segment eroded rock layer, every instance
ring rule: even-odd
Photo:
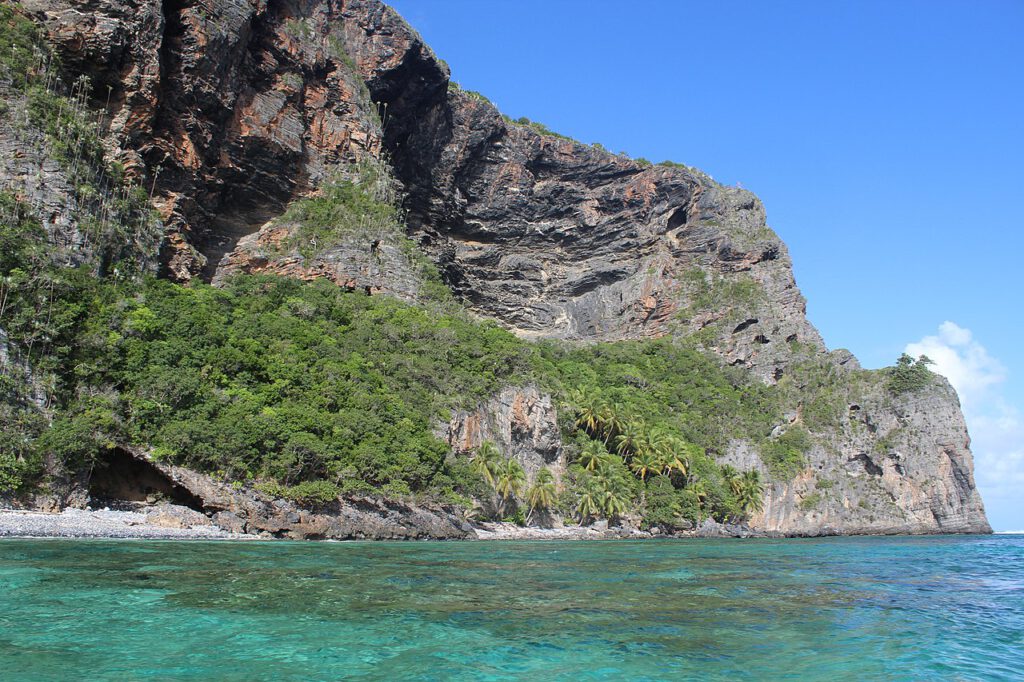
[[[375,241],[345,240],[312,257],[273,248],[283,237],[279,218],[290,201],[313,194],[319,185],[364,160],[389,164],[405,190],[408,234],[438,264],[447,284],[474,312],[496,320],[523,337],[596,341],[697,334],[705,347],[770,384],[781,380],[795,361],[827,353],[820,336],[805,317],[805,302],[794,281],[787,249],[766,223],[764,206],[750,191],[722,186],[693,168],[648,165],[510,121],[482,98],[450,86],[448,69],[396,13],[376,0],[24,0],[23,4],[45,26],[71,75],[87,74],[93,81],[93,106],[105,112],[106,143],[153,199],[167,228],[159,267],[172,280],[216,279],[237,270],[328,278],[342,286],[413,298],[419,282],[393,245],[378,253]],[[867,391],[827,442],[812,449],[809,468],[791,482],[773,482],[755,528],[779,533],[987,531],[988,527],[974,482],[968,435],[955,393],[941,380],[923,393],[892,400],[879,390]],[[504,443],[530,469],[545,463],[565,467],[552,399],[531,389],[508,389],[476,413],[455,415],[444,435],[456,450],[474,446],[484,437]],[[724,459],[744,468],[764,468],[749,444],[736,443]],[[856,359],[838,350],[827,356],[839,371],[857,371]],[[811,505],[823,479],[831,490]],[[76,238],[71,226],[56,224],[70,242]]]

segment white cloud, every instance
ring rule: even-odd
[[[989,354],[983,345],[976,340],[971,331],[947,320],[939,326],[938,334],[925,337],[918,342],[907,344],[904,352],[914,357],[924,354],[934,361],[931,369],[947,377],[960,396],[972,441],[972,449],[975,459],[975,477],[993,525],[997,530],[1012,525],[1016,528],[1024,526],[1024,416],[999,394],[1001,384],[1006,381],[1007,373],[1003,364]]]
[[[945,321],[940,325],[938,335],[924,337],[920,341],[906,345],[905,352],[913,357],[925,355],[935,363],[931,369],[947,378],[957,391],[965,408],[985,397],[988,388],[1005,380],[1006,372],[1002,364],[990,355],[984,347],[973,338],[972,332],[950,321]]]

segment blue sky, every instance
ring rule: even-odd
[[[608,0],[398,0],[391,3],[426,39],[465,88],[481,91],[511,117],[526,116],[574,138],[655,161],[670,159],[699,167],[725,184],[742,184],[765,201],[770,224],[790,246],[798,282],[809,302],[809,315],[830,346],[850,348],[868,368],[889,365],[905,348],[929,350],[960,391],[974,442],[976,473],[994,527],[1024,529],[1024,312],[1020,260],[1024,258],[1024,2],[1013,0],[974,2],[679,2],[668,0],[630,3]]]

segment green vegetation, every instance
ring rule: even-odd
[[[8,193],[0,195],[0,341],[12,357],[0,379],[0,492],[22,490],[39,480],[45,460],[70,473],[88,471],[105,451],[126,445],[151,450],[157,457],[308,504],[325,504],[341,493],[378,491],[391,495],[424,493],[462,502],[495,494],[497,515],[522,513],[516,501],[523,494],[530,514],[554,508],[571,509],[582,519],[619,516],[639,508],[648,522],[668,526],[688,520],[740,518],[759,509],[762,487],[755,474],[734,472],[715,463],[734,437],[760,444],[772,472],[791,473],[802,463],[794,436],[768,437],[781,418],[781,393],[720,364],[691,345],[669,339],[575,346],[553,342],[528,344],[489,322],[479,322],[451,303],[435,269],[405,237],[394,184],[379,165],[362,165],[326,185],[318,195],[293,203],[283,218],[297,227],[288,245],[307,257],[350,237],[395,240],[429,283],[420,306],[343,290],[324,280],[307,283],[278,277],[240,276],[217,288],[199,284],[187,287],[141,277],[133,264],[152,251],[151,224],[130,202],[120,209],[102,197],[122,197],[123,171],[105,160],[93,127],[83,122],[89,92],[85,81],[59,95],[33,27],[5,5],[0,10],[1,37],[15,48],[1,58],[5,71],[27,74],[18,85],[36,102],[37,124],[66,163],[105,179],[96,193],[107,226],[93,235],[95,261],[80,268],[57,267],[45,232],[31,210]],[[470,461],[452,456],[433,430],[455,410],[475,407],[505,386],[533,382],[565,402],[565,434],[579,454],[559,492],[549,472],[540,472],[529,488],[520,464],[485,446]],[[741,303],[756,300],[758,289],[746,281],[693,280],[700,305],[713,305],[721,295]],[[47,415],[36,403],[33,392],[45,394]],[[554,134],[541,124],[519,119],[544,134]],[[129,186],[132,203],[146,200]],[[31,367],[32,382],[19,371]]]
[[[449,80],[448,87],[448,92],[458,92],[470,98],[487,104],[497,109],[496,105],[491,100],[481,93],[477,91],[463,89],[458,82]]]
[[[889,391],[896,395],[919,391],[930,384],[934,375],[926,366],[934,362],[923,354],[916,360],[904,353],[898,359],[895,366],[887,370],[889,376],[886,386]]]
[[[550,470],[546,468],[543,468],[538,471],[534,482],[527,495],[527,499],[531,516],[538,511],[544,512],[553,508],[557,501],[557,490],[553,476]]]
[[[797,426],[791,426],[782,434],[764,444],[761,449],[762,458],[768,467],[773,477],[788,481],[807,466],[805,455],[812,445],[811,437],[805,428]]]
[[[13,97],[7,102],[4,115],[10,118],[17,134],[24,136],[22,143],[59,162],[72,188],[74,201],[65,209],[76,218],[82,242],[78,249],[91,254],[98,274],[127,278],[139,273],[152,258],[159,241],[160,225],[149,205],[146,192],[127,178],[123,167],[107,159],[89,103],[91,94],[89,79],[82,75],[69,86],[61,81],[59,58],[49,50],[35,24],[8,5],[0,6],[0,44],[5,46],[0,57],[0,77],[9,81]],[[58,250],[54,244],[51,256]]]
[[[759,509],[762,489],[756,474],[740,474],[726,467],[718,467],[709,452],[722,453],[732,437],[764,438],[777,414],[768,388],[740,381],[698,351],[667,340],[648,342],[628,342],[569,349],[558,344],[541,344],[539,375],[548,377],[554,393],[566,395],[573,419],[568,435],[580,450],[570,470],[570,491],[575,501],[574,510],[582,522],[599,515],[613,520],[627,509],[641,508],[645,524],[677,528],[685,518],[695,522],[710,515],[721,520],[740,518]],[[749,483],[740,486],[743,475]],[[581,383],[582,389],[567,388]]]
[[[807,512],[816,508],[822,502],[822,494],[815,492],[803,498],[799,504],[799,507],[802,511]]]
[[[317,194],[291,203],[280,220],[296,224],[297,228],[283,246],[297,249],[306,257],[311,257],[352,236],[373,239],[393,239],[404,235],[394,182],[382,164],[365,162],[355,167],[350,178],[338,177],[323,184]]]
[[[507,121],[515,124],[531,128],[542,135],[550,136],[565,140],[575,141],[571,137],[555,132],[542,123],[531,120],[525,116],[513,120],[506,118]]]
[[[497,502],[493,507],[492,515],[502,519],[510,510],[515,511],[515,499],[521,492],[526,482],[525,472],[519,462],[511,458],[504,458],[493,443],[484,441],[470,460],[471,471],[487,484],[492,492],[497,495]],[[547,488],[542,492],[531,489],[531,495],[537,497],[538,502],[542,496],[546,500]],[[549,478],[544,483],[553,490],[550,472],[546,472]],[[531,501],[531,513],[535,507]]]

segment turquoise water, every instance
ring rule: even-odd
[[[824,679],[1020,679],[1024,672],[1024,536],[944,537],[918,538],[837,538],[814,540],[707,540],[622,542],[307,543],[0,540],[0,678],[7,680],[103,680],[568,679]]]

